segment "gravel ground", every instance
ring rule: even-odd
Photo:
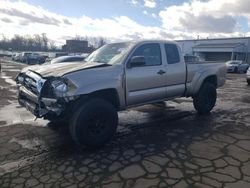
[[[63,124],[56,127],[44,120],[34,121],[34,117],[24,109],[19,106],[16,99],[16,88],[13,79],[23,65],[11,62],[4,62],[1,70],[0,77],[0,187],[104,187],[113,188],[126,187],[137,187],[141,188],[152,187],[200,188],[207,187],[231,187],[250,188],[250,88],[246,83],[245,76],[237,74],[228,74],[226,85],[218,90],[218,97],[217,104],[211,114],[204,116],[198,116],[193,108],[191,99],[183,98],[169,101],[164,105],[147,105],[142,107],[130,109],[119,114],[120,121],[117,133],[113,140],[104,147],[98,150],[91,150],[79,147],[74,144]]]

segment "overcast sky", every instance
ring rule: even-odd
[[[114,41],[137,39],[145,38],[148,39],[190,39],[197,38],[198,34],[200,38],[233,37],[250,36],[250,31],[249,27],[250,21],[250,0],[191,0],[187,1],[183,0],[62,0],[25,0],[21,1],[7,0],[0,0],[0,34],[10,37],[15,34],[28,35],[46,33],[49,38],[53,39],[59,43],[63,43],[65,39],[73,37],[77,35],[84,36],[102,36]]]

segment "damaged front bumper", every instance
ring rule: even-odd
[[[18,100],[20,105],[24,107],[38,118],[53,119],[63,115],[66,110],[66,107],[70,106],[71,101],[75,100],[79,97],[72,95],[67,95],[71,92],[73,92],[76,88],[72,82],[61,77],[50,77],[44,78],[40,75],[35,72],[28,70],[30,71],[22,72],[15,78],[19,89],[18,96]]]
[[[50,80],[52,79],[46,79],[42,78],[39,74],[35,74],[37,73],[30,71],[28,71],[24,73],[20,73],[17,77],[16,80],[18,87],[18,100],[20,105],[24,107],[34,115],[39,118],[44,117],[44,118],[49,117],[58,117],[64,112],[66,104],[64,98],[57,97],[53,95],[53,91],[50,86]]]
[[[65,104],[64,104],[57,99],[39,97],[29,90],[23,86],[19,86],[19,90],[18,99],[20,105],[24,107],[34,115],[39,118],[49,116],[54,116],[56,117],[61,115],[65,109]]]

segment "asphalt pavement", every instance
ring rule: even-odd
[[[14,187],[86,187],[129,188],[134,187],[143,188],[152,187],[201,188],[211,187],[250,188],[250,86],[246,85],[245,75],[239,74],[228,74],[225,86],[219,89],[217,104],[211,114],[202,116],[197,115],[192,104],[192,99],[182,98],[169,101],[164,104],[146,105],[119,113],[119,125],[117,133],[110,143],[97,150],[86,149],[75,145],[71,139],[66,127],[62,124],[55,125],[41,119],[35,121],[33,116],[17,103],[17,92],[14,78],[24,65],[8,61],[2,64],[2,71],[0,75],[0,188]]]

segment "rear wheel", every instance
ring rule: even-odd
[[[70,132],[73,139],[76,143],[90,147],[99,147],[103,145],[110,140],[113,135],[115,134],[118,122],[118,115],[116,110],[114,106],[108,102],[102,99],[97,98],[93,98],[88,101],[84,102],[84,104],[79,107],[73,115],[70,124]]]
[[[212,110],[216,103],[217,94],[216,89],[216,88],[213,84],[209,83],[204,83],[201,87],[199,91],[193,98],[193,103],[194,107],[197,111],[200,114],[204,114],[208,113]]]
[[[250,85],[250,79],[247,80],[248,85]]]

